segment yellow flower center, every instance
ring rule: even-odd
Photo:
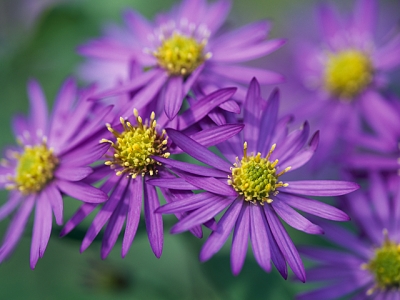
[[[147,174],[152,176],[158,172],[157,167],[161,164],[150,157],[153,156],[160,156],[166,158],[170,155],[167,151],[167,137],[164,129],[161,134],[157,134],[155,116],[154,111],[151,115],[148,125],[143,123],[142,118],[138,115],[138,111],[134,108],[134,114],[137,121],[137,125],[133,127],[131,123],[126,121],[121,117],[120,121],[123,126],[124,131],[120,133],[115,130],[107,123],[108,130],[117,138],[115,142],[104,139],[100,141],[111,143],[114,153],[105,164],[116,170],[117,175],[126,174],[134,179],[139,173],[143,176]]]
[[[13,178],[15,185],[9,185],[10,189],[17,189],[24,194],[32,194],[41,191],[50,180],[52,180],[54,171],[58,163],[58,159],[54,155],[52,149],[48,149],[45,143],[33,147],[29,146],[25,146],[23,154],[15,154],[18,161],[15,178]]]
[[[189,75],[208,58],[210,57],[210,54],[204,54],[203,50],[206,44],[206,40],[200,43],[196,39],[175,33],[170,38],[163,40],[161,46],[152,54],[157,58],[159,66],[167,70],[170,75],[180,75],[185,76]]]
[[[375,279],[375,285],[374,289],[378,288],[384,290],[395,288],[400,289],[400,244],[393,242],[386,238],[386,239],[381,247],[375,250],[375,255],[364,267],[368,270],[374,275]]]
[[[348,99],[352,99],[365,89],[366,86],[372,81],[373,73],[373,67],[371,61],[367,55],[357,50],[345,50],[334,54],[329,54],[328,60],[325,67],[324,78],[324,84],[326,89],[332,94],[341,98]]]
[[[273,201],[270,196],[278,194],[278,188],[288,186],[277,179],[285,173],[290,170],[290,166],[278,174],[276,168],[278,160],[271,162],[269,159],[276,145],[274,144],[265,158],[261,158],[261,153],[257,153],[256,155],[247,156],[247,144],[245,141],[244,146],[244,156],[240,161],[236,157],[236,163],[234,163],[235,168],[232,168],[232,173],[229,177],[228,184],[232,186],[239,194],[243,195],[245,200],[255,204],[257,203],[264,204],[264,202],[270,203]]]

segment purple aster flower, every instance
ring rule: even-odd
[[[7,217],[15,210],[17,210],[4,237],[3,243],[0,249],[0,262],[7,258],[12,252],[20,238],[26,225],[33,207],[36,205],[30,256],[30,267],[34,269],[39,257],[43,256],[51,233],[52,225],[52,213],[54,213],[57,225],[63,225],[63,206],[62,193],[86,202],[93,203],[104,202],[107,198],[107,194],[81,181],[93,171],[88,165],[102,156],[107,150],[106,146],[96,144],[99,123],[89,119],[92,103],[86,100],[94,90],[88,89],[77,94],[75,81],[70,79],[65,81],[58,95],[54,109],[49,117],[45,97],[39,84],[33,80],[28,83],[28,92],[31,108],[31,113],[29,117],[17,116],[13,122],[13,129],[19,145],[7,149],[0,166],[0,187],[10,190],[9,200],[0,208],[0,219]],[[103,108],[102,115],[106,113],[109,108]],[[101,121],[101,111],[97,116]]]
[[[336,249],[308,247],[301,248],[301,253],[318,263],[307,271],[308,280],[312,282],[324,282],[325,286],[315,290],[303,293],[297,299],[337,299],[349,294],[353,295],[352,299],[398,299],[400,295],[400,233],[399,229],[400,211],[400,180],[398,176],[394,178],[397,188],[395,193],[389,193],[387,183],[384,178],[372,172],[369,176],[369,188],[367,192],[360,191],[346,197],[351,208],[351,215],[356,221],[363,234],[360,238],[348,230],[338,226],[328,225],[324,226],[326,238],[342,249]]]
[[[377,110],[381,108],[381,102],[385,101],[379,94],[379,90],[387,84],[389,72],[400,67],[400,34],[393,35],[386,31],[383,39],[381,34],[376,39],[376,22],[378,1],[372,0],[357,0],[351,15],[346,17],[339,15],[334,7],[326,4],[319,6],[317,28],[321,28],[321,34],[317,43],[305,42],[304,37],[296,44],[296,48],[292,50],[297,62],[297,68],[294,79],[300,82],[301,87],[296,87],[297,96],[300,90],[305,94],[294,108],[297,116],[310,120],[311,124],[327,134],[321,137],[320,152],[321,158],[316,161],[317,165],[335,150],[341,154],[347,151],[350,138],[344,143],[343,137],[359,130],[362,117],[369,117],[367,111],[372,108]],[[372,102],[377,106],[372,106]]]
[[[79,53],[90,58],[88,64],[84,69],[84,74],[93,73],[93,67],[97,68],[96,74],[110,74],[109,69],[112,62],[111,72],[119,75],[118,79],[124,81],[123,85],[117,86],[98,94],[94,98],[102,98],[129,91],[140,90],[133,98],[135,107],[140,109],[155,97],[162,95],[166,114],[171,119],[176,116],[182,104],[182,100],[189,90],[194,89],[205,90],[205,95],[219,88],[230,86],[236,86],[241,83],[248,83],[252,77],[257,76],[262,84],[269,84],[281,82],[282,76],[273,72],[243,65],[242,63],[262,57],[276,50],[283,44],[283,40],[266,40],[270,27],[270,23],[264,21],[251,24],[239,29],[225,33],[219,35],[219,30],[226,18],[230,8],[230,2],[223,0],[208,5],[204,0],[186,0],[169,12],[156,17],[154,23],[148,21],[135,11],[126,11],[124,16],[127,29],[121,30],[112,29],[106,36],[89,42],[79,47]],[[132,62],[139,64],[144,72],[133,80],[129,80],[129,72]],[[120,68],[120,72],[115,71]]]
[[[146,121],[140,117],[138,111],[134,109],[134,118],[119,118],[119,122],[114,125],[107,124],[110,135],[102,139],[100,143],[107,146],[109,150],[104,159],[104,164],[96,168],[94,172],[87,179],[91,183],[103,180],[102,190],[110,195],[109,199],[100,209],[95,217],[84,238],[81,247],[82,252],[91,244],[102,228],[106,226],[102,242],[101,255],[103,259],[108,255],[114,246],[126,219],[126,226],[123,239],[121,256],[125,257],[134,239],[139,222],[142,209],[142,200],[144,208],[144,217],[150,245],[156,257],[161,257],[163,246],[163,230],[162,215],[153,212],[160,206],[156,188],[147,182],[152,178],[164,179],[174,177],[163,165],[152,157],[158,157],[168,160],[169,155],[183,151],[168,141],[168,137],[164,128],[171,127],[187,132],[194,139],[206,146],[210,146],[220,142],[238,133],[244,126],[240,124],[228,124],[199,131],[191,131],[192,125],[203,119],[214,108],[230,100],[236,89],[231,87],[217,91],[199,100],[192,107],[170,122],[164,113],[156,122],[154,112],[149,113],[149,117]],[[66,224],[60,235],[66,235],[99,205],[85,202]],[[175,199],[182,199],[191,193],[192,186],[182,179],[178,185],[180,190],[184,189],[173,194],[171,190],[160,188],[167,202],[175,201]],[[201,226],[192,228],[192,233],[199,237],[202,235]],[[187,213],[176,213],[177,218],[182,218]]]
[[[294,209],[296,209],[327,219],[342,221],[348,220],[348,216],[340,210],[318,201],[306,198],[306,196],[334,196],[348,193],[357,189],[358,185],[352,182],[336,181],[282,181],[283,175],[302,166],[312,157],[318,142],[318,133],[314,134],[307,146],[309,127],[307,123],[298,130],[288,133],[286,128],[289,118],[278,119],[279,95],[278,90],[274,91],[267,102],[261,99],[259,83],[255,79],[251,82],[244,106],[244,129],[242,135],[237,135],[217,146],[227,160],[220,157],[182,133],[172,129],[167,129],[167,133],[176,145],[196,159],[210,167],[205,167],[159,158],[154,159],[171,167],[181,177],[161,180],[155,179],[149,183],[165,188],[176,185],[183,179],[196,189],[201,189],[206,191],[165,205],[157,211],[164,213],[190,212],[171,228],[171,233],[179,233],[199,225],[213,218],[226,209],[218,223],[201,250],[200,260],[205,261],[212,257],[223,245],[234,228],[231,252],[231,269],[236,276],[241,270],[246,254],[249,235],[257,263],[265,270],[269,272],[271,259],[283,277],[287,277],[286,261],[300,280],[305,281],[304,267],[298,253],[280,220],[281,218],[292,227],[310,234],[320,234],[324,231],[318,226],[312,223]]]

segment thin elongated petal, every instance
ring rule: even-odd
[[[80,250],[82,252],[86,250],[93,241],[100,231],[101,229],[110,218],[112,214],[116,208],[119,202],[124,200],[122,198],[125,193],[126,188],[129,181],[125,180],[121,180],[117,185],[114,190],[109,199],[103,206],[97,214],[89,228],[82,242]]]
[[[100,39],[92,40],[84,44],[77,47],[77,52],[81,55],[99,58],[103,59],[122,60],[128,60],[134,55],[134,51],[117,41],[105,38]]]
[[[2,220],[6,217],[10,215],[12,211],[16,208],[23,198],[20,193],[16,192],[11,192],[9,198],[5,204],[0,208],[0,220]]]
[[[38,199],[36,205],[35,217],[33,231],[30,253],[30,265],[31,269],[34,269],[39,258],[43,256],[49,240],[51,232],[52,224],[52,213],[50,204],[46,194],[43,193],[38,196]]]
[[[144,207],[146,228],[147,230],[149,242],[154,254],[158,258],[161,256],[163,248],[163,228],[162,215],[155,212],[156,209],[160,206],[157,194],[155,187],[150,186],[145,183],[144,194]]]
[[[57,225],[62,225],[63,223],[63,201],[62,196],[60,192],[56,187],[54,183],[51,183],[41,192],[44,193],[49,202],[50,202],[51,208],[53,211]]]
[[[66,223],[60,233],[60,237],[64,236],[74,229],[78,224],[82,222],[84,218],[90,214],[98,205],[99,204],[88,203],[84,203],[74,214]]]
[[[178,169],[192,174],[200,175],[204,176],[223,177],[227,178],[227,174],[225,172],[212,168],[207,167],[184,162],[171,159],[167,159],[160,157],[155,156],[153,159],[160,162],[164,164]]]
[[[278,245],[289,265],[293,271],[296,276],[303,282],[305,282],[306,278],[304,267],[301,259],[291,239],[282,225],[279,220],[275,213],[268,205],[264,205],[264,209],[267,219],[269,225],[272,233]]]
[[[279,201],[279,198],[272,202],[272,206],[277,214],[288,224],[292,227],[298,230],[311,234],[323,234],[323,229],[319,226],[314,224],[301,215],[283,201]]]
[[[129,201],[125,190],[125,194],[123,196],[123,200],[119,202],[117,206],[107,224],[102,241],[101,250],[101,258],[104,259],[108,256],[114,246],[121,231],[126,218],[128,205],[127,202]]]
[[[243,266],[247,251],[248,246],[249,228],[250,224],[249,209],[249,205],[244,205],[241,210],[236,223],[233,235],[231,251],[231,260],[230,258],[232,272],[235,276],[239,274]]]
[[[319,23],[321,24],[321,28],[323,35],[328,37],[329,38],[333,37],[341,28],[341,23],[340,25],[339,19],[335,10],[332,6],[328,5],[321,5],[319,8]]]
[[[148,36],[152,33],[153,29],[152,25],[140,14],[135,11],[135,10],[128,9],[124,12],[123,17],[125,22],[128,26],[128,27],[133,33],[135,37],[136,37],[143,42],[148,40]]]
[[[279,105],[280,94],[278,89],[274,89],[269,98],[266,107],[262,113],[260,121],[260,127],[259,131],[257,149],[259,149],[262,154],[267,154],[271,147],[271,143],[275,143],[277,141],[272,141],[272,138],[275,131],[277,121]]]
[[[169,119],[173,119],[178,114],[179,110],[181,107],[184,95],[183,94],[183,78],[180,76],[174,76],[170,77],[167,83],[165,95],[165,112]]]
[[[57,178],[68,181],[77,181],[81,180],[87,176],[92,173],[92,169],[89,167],[72,167],[65,164],[60,164],[55,171],[54,174]]]
[[[163,188],[175,189],[180,190],[196,190],[199,188],[189,183],[185,180],[181,178],[158,178],[156,179],[152,179],[145,181],[150,185],[157,186]]]
[[[300,194],[312,196],[337,196],[347,194],[359,189],[360,187],[357,183],[344,181],[337,181],[323,180],[313,181],[288,181],[288,186],[283,189],[284,192],[289,193]]]
[[[237,89],[235,88],[223,88],[225,89],[220,89],[208,95],[194,103],[191,107],[191,109],[186,111],[182,114],[180,124],[179,123],[180,129],[184,129],[205,117],[211,110],[225,102],[229,100],[235,93]]]
[[[284,279],[287,279],[288,275],[288,271],[285,258],[284,257],[281,250],[279,248],[269,226],[264,213],[263,219],[266,232],[267,233],[270,247],[271,257],[272,261],[279,272]]]
[[[265,219],[265,216],[262,207],[245,204],[249,206],[250,214],[250,235],[254,256],[259,265],[266,271],[269,272],[271,268],[270,259],[271,261],[271,256],[268,236],[266,231],[266,227],[268,224]]]
[[[36,80],[30,80],[28,83],[28,91],[31,109],[31,115],[30,117],[35,131],[40,130],[44,134],[46,134],[48,117],[47,104],[43,91],[39,84]]]
[[[226,241],[229,236],[241,210],[244,200],[239,196],[230,206],[224,214],[218,223],[217,230],[213,231],[203,246],[200,253],[200,261],[204,262],[212,257],[216,253],[217,253]]]
[[[347,214],[340,210],[334,207],[317,200],[309,199],[303,197],[289,194],[285,192],[278,193],[278,199],[293,207],[300,210],[317,216],[323,218],[331,220],[340,221],[347,221],[351,219]]]
[[[62,164],[69,166],[86,166],[91,164],[95,162],[103,156],[107,151],[110,147],[110,143],[101,143],[94,146],[90,144],[84,148],[75,151],[71,151],[67,153],[62,156]]]
[[[244,132],[244,139],[248,144],[248,152],[255,152],[256,150],[260,127],[260,115],[261,111],[260,90],[260,86],[257,80],[254,77],[250,83],[244,104],[244,108],[243,112],[244,114],[243,121],[245,125]]]
[[[217,215],[228,206],[231,204],[234,198],[230,197],[226,197],[219,200],[220,201],[213,202],[208,205],[200,207],[182,219],[171,228],[171,233],[174,234],[182,232],[191,229],[192,227],[200,225],[213,218]]]
[[[225,172],[230,173],[230,169],[231,165],[227,162],[215,154],[210,151],[205,147],[199,144],[192,139],[186,136],[178,131],[171,129],[167,129],[167,133],[168,135],[178,147],[196,159],[204,163],[214,167]]]
[[[8,228],[4,238],[3,243],[0,249],[0,262],[4,261],[4,259],[8,257],[11,253],[20,239],[22,235],[23,231],[28,220],[34,204],[35,202],[36,195],[32,195],[26,198],[25,198],[22,204],[16,214],[13,218]]]
[[[226,19],[231,7],[231,2],[226,0],[221,0],[214,3],[209,4],[210,8],[204,21],[209,29],[209,30],[213,32],[217,31]]]
[[[205,193],[194,194],[179,200],[168,203],[157,209],[157,213],[173,213],[189,211],[217,202],[222,201],[224,197],[208,192],[203,192]]]
[[[54,181],[59,189],[63,192],[68,195],[84,202],[95,203],[100,203],[106,201],[108,198],[107,194],[96,188],[82,182],[73,182],[61,180]]]
[[[375,21],[377,14],[377,1],[371,0],[358,0],[355,7],[354,12],[354,25],[360,32],[370,34],[375,25]]]
[[[141,180],[132,180],[128,188],[129,190],[127,196],[128,198],[129,196],[127,217],[125,233],[123,238],[122,245],[122,250],[121,254],[124,258],[128,252],[136,234],[140,218],[142,202],[143,184]]]
[[[370,172],[369,177],[369,181],[373,184],[373,188],[369,188],[369,199],[371,199],[372,204],[374,208],[375,217],[379,220],[382,227],[387,229],[390,228],[390,224],[391,220],[387,217],[390,216],[390,211],[391,210],[389,201],[387,201],[388,196],[384,182],[382,177],[375,172]]]

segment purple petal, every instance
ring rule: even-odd
[[[234,231],[233,236],[231,251],[231,266],[232,272],[235,276],[239,274],[243,266],[248,246],[249,226],[250,226],[249,207],[248,205],[244,205],[241,210],[236,223]]]
[[[154,212],[160,206],[157,194],[155,187],[150,186],[145,183],[144,194],[144,207],[146,228],[147,230],[149,242],[154,254],[158,259],[161,256],[163,247],[163,228],[162,215]]]
[[[146,181],[146,183],[151,185],[160,187],[161,188],[165,188],[181,190],[196,190],[199,188],[189,183],[185,180],[181,178],[158,178],[156,179],[151,179]]]
[[[74,150],[64,154],[61,158],[61,163],[70,166],[71,168],[74,166],[87,166],[95,162],[103,156],[107,151],[110,147],[110,143],[101,143],[95,146],[90,144],[83,148],[78,149],[74,149]]]
[[[335,36],[338,31],[341,30],[341,26],[339,20],[339,19],[335,10],[332,6],[324,4],[319,7],[319,22],[321,25],[320,27],[324,36],[328,37],[326,38],[331,38]]]
[[[171,233],[174,234],[182,232],[191,229],[192,227],[200,225],[213,218],[228,206],[232,203],[233,199],[232,197],[225,197],[217,201],[205,206],[200,207],[182,219],[171,228]]]
[[[0,262],[4,261],[4,259],[8,257],[11,253],[20,239],[22,235],[24,229],[28,220],[34,204],[35,203],[36,195],[31,195],[24,199],[24,200],[16,214],[14,215],[5,235],[2,245],[0,249]]]
[[[284,193],[290,193],[307,195],[312,196],[337,196],[347,194],[352,192],[360,188],[360,187],[357,183],[344,181],[318,180],[315,181],[310,180],[306,181],[291,181],[285,182],[289,185],[283,188]]]
[[[186,136],[178,131],[171,129],[167,129],[167,133],[168,135],[178,147],[199,161],[223,171],[230,173],[230,169],[231,165],[227,162],[215,154],[210,151],[205,147],[199,144],[192,139]]]
[[[187,110],[182,114],[179,126],[181,130],[186,128],[193,124],[202,119],[213,109],[217,107],[223,103],[229,100],[235,93],[237,89],[235,88],[225,88],[216,91],[199,100],[193,104],[189,110]]]
[[[255,77],[250,83],[244,104],[243,114],[244,112],[243,120],[245,127],[243,133],[244,139],[248,144],[248,152],[256,152],[257,140],[259,135],[260,123],[260,114],[261,110],[260,95],[260,86]]]
[[[31,113],[30,118],[33,123],[34,131],[41,130],[46,135],[48,115],[47,107],[47,103],[44,95],[42,89],[39,84],[36,80],[30,80],[28,83],[28,92],[30,103],[31,109]]]
[[[184,96],[183,93],[183,78],[180,76],[171,76],[168,81],[167,84],[165,94],[165,112],[169,119],[173,119],[178,113],[181,107]]]
[[[112,214],[116,208],[119,202],[124,201],[123,197],[127,188],[128,183],[129,185],[129,180],[125,180],[125,178],[122,178],[115,188],[108,201],[107,200],[95,217],[86,234],[83,240],[81,245],[80,252],[85,251],[93,241],[100,231],[101,229],[110,218]]]
[[[216,32],[225,21],[230,10],[231,5],[231,1],[220,0],[220,1],[213,3],[209,4],[210,8],[205,19],[203,20],[207,27],[211,32]]]
[[[129,206],[128,210],[127,215],[126,227],[122,243],[122,250],[121,254],[124,258],[128,252],[136,234],[140,218],[142,200],[143,184],[141,180],[132,180],[128,188],[129,198],[128,204]]]
[[[54,175],[58,178],[62,180],[71,181],[78,181],[83,179],[94,171],[89,167],[71,167],[71,166],[64,163],[63,163],[59,165],[54,173]]]
[[[286,41],[282,39],[277,39],[275,40],[271,40],[253,45],[249,46],[247,45],[240,47],[236,49],[230,49],[230,51],[219,51],[213,52],[212,60],[218,61],[218,63],[232,63],[243,62],[259,58],[264,56],[280,48]]]
[[[361,264],[365,262],[365,260],[359,257],[354,255],[353,253],[349,253],[341,251],[322,248],[308,247],[303,246],[299,249],[302,254],[314,260],[321,262],[325,264],[338,265],[345,265],[349,267],[354,267],[358,268]]]
[[[268,99],[267,105],[262,113],[260,121],[260,125],[258,139],[257,149],[261,150],[261,154],[266,154],[270,149],[273,135],[275,131],[277,120],[278,115],[280,94],[278,89],[274,89]]]
[[[279,220],[275,213],[268,205],[264,205],[264,210],[272,233],[278,245],[289,265],[293,271],[296,276],[303,282],[305,282],[306,278],[304,267],[300,257],[291,239],[282,225]]]
[[[355,7],[354,12],[354,26],[362,33],[369,35],[372,31],[373,28],[374,30],[376,15],[377,17],[377,1],[373,0],[358,0]]]
[[[183,171],[198,175],[207,176],[220,177],[227,178],[227,174],[224,172],[216,169],[198,165],[193,164],[172,159],[168,159],[160,157],[154,156],[153,159],[164,164],[174,168],[176,168]]]
[[[63,223],[63,201],[62,196],[60,192],[56,187],[54,183],[51,183],[47,185],[47,186],[42,192],[46,197],[50,203],[52,209],[56,220],[57,225],[62,225]]]
[[[187,95],[191,89],[194,83],[197,82],[197,81],[203,70],[205,65],[203,64],[202,64],[195,69],[185,81],[183,87],[183,95]]]
[[[157,213],[162,213],[166,214],[191,211],[201,207],[207,206],[211,204],[216,202],[223,201],[224,197],[208,192],[203,192],[205,193],[194,194],[185,198],[168,203],[164,205],[157,210]]]
[[[104,38],[100,39],[92,40],[84,44],[77,47],[77,51],[80,55],[110,60],[129,60],[135,55],[134,50],[129,48],[118,41]]]
[[[127,213],[126,213],[128,206],[127,202],[129,201],[125,191],[124,197],[123,195],[123,200],[119,202],[116,208],[113,212],[107,224],[102,241],[101,250],[101,258],[104,259],[108,256],[115,244],[122,229]]]
[[[238,197],[230,206],[218,222],[218,226],[217,230],[213,231],[203,246],[200,253],[200,261],[204,262],[212,257],[216,253],[217,253],[226,241],[229,236],[241,210],[244,201],[243,201],[242,197]]]
[[[279,248],[274,237],[273,236],[264,214],[263,220],[265,229],[268,236],[269,243],[270,247],[271,258],[275,266],[281,275],[286,280],[288,276],[288,272],[285,258],[284,257],[281,250]]]
[[[59,189],[67,195],[71,197],[75,198],[84,202],[95,203],[100,203],[106,201],[108,198],[107,194],[96,188],[82,182],[72,182],[61,180],[54,181]]]
[[[52,225],[52,212],[49,199],[47,198],[45,193],[41,193],[38,197],[36,205],[35,216],[33,231],[30,253],[30,265],[31,269],[34,269],[39,257],[43,257],[46,248],[50,237]]]
[[[133,33],[133,35],[142,41],[148,41],[148,36],[153,33],[152,32],[153,30],[153,26],[140,14],[133,10],[129,9],[124,12],[123,17],[124,20],[128,27]]]
[[[386,186],[382,177],[375,172],[369,172],[369,182],[373,183],[373,188],[369,188],[369,198],[373,204],[375,215],[382,225],[382,228],[386,228],[386,229],[390,228],[391,220],[387,217],[391,215],[391,210],[389,201],[387,201],[388,195],[386,190]]]
[[[252,246],[253,252],[256,260],[261,267],[267,272],[269,272],[271,268],[270,260],[271,260],[269,241],[266,229],[267,226],[269,226],[265,219],[265,215],[264,214],[261,206],[249,204],[244,204],[249,206],[250,212],[250,235]]]
[[[272,203],[272,206],[275,211],[287,224],[296,229],[310,234],[322,234],[323,232],[321,227],[312,223],[304,217],[297,212],[283,201],[279,201],[278,195]]]
[[[336,221],[346,221],[350,220],[348,215],[342,211],[334,207],[317,200],[309,199],[303,197],[290,194],[284,192],[280,192],[277,196],[280,200],[293,207],[300,210],[313,215],[323,218]]]
[[[6,217],[10,215],[12,211],[16,208],[23,198],[23,196],[18,192],[11,192],[9,197],[6,203],[1,206],[0,211],[0,220],[2,220]]]
[[[224,65],[213,65],[209,67],[210,71],[220,76],[231,80],[237,82],[247,84],[252,78],[256,77],[260,84],[275,84],[280,83],[284,81],[284,77],[280,74],[275,72],[257,68],[241,66],[229,65]]]
[[[62,237],[66,235],[75,228],[78,224],[82,222],[82,220],[92,212],[98,205],[99,204],[88,203],[84,203],[66,223],[60,233],[60,237]]]

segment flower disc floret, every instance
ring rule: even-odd
[[[386,290],[394,288],[399,289],[400,287],[400,245],[388,239],[386,239],[382,246],[375,250],[375,256],[370,260],[366,266],[366,270],[367,269],[374,275],[376,284],[375,285],[375,289],[378,288],[382,290]]]
[[[126,174],[134,179],[139,173],[143,176],[147,174],[152,176],[158,172],[157,167],[161,164],[150,157],[153,156],[160,156],[166,158],[170,155],[167,151],[167,137],[164,129],[160,135],[156,130],[156,122],[154,112],[152,113],[148,124],[143,124],[142,118],[138,115],[138,111],[134,108],[134,114],[137,121],[137,126],[132,126],[131,122],[125,121],[121,116],[120,121],[124,130],[120,133],[107,124],[108,130],[117,138],[115,142],[104,139],[100,142],[107,142],[111,144],[114,152],[110,159],[105,162],[105,164],[116,170],[117,175]]]
[[[195,38],[175,33],[170,37],[163,40],[161,45],[153,54],[157,59],[159,66],[167,70],[170,75],[180,75],[185,76],[189,75],[209,57],[203,53],[204,48],[207,42],[204,40],[199,43]]]
[[[249,202],[264,204],[264,202],[270,203],[273,201],[270,196],[278,194],[278,187],[288,186],[277,179],[291,168],[289,167],[277,174],[277,168],[278,160],[271,162],[269,159],[276,145],[274,144],[265,158],[262,158],[259,152],[255,155],[247,156],[247,144],[245,141],[244,146],[244,154],[241,160],[237,158],[228,181],[228,182],[239,194],[243,195],[244,199]]]
[[[15,156],[18,162],[16,169],[16,174],[13,180],[16,183],[10,186],[11,189],[17,189],[24,194],[30,194],[38,192],[42,190],[50,180],[52,180],[54,175],[54,171],[59,161],[53,153],[53,150],[48,148],[45,142],[44,143],[33,147],[28,145],[24,147],[24,152],[21,154],[15,152]]]
[[[332,94],[341,98],[352,99],[364,90],[368,84],[372,81],[373,73],[373,67],[370,58],[362,52],[358,50],[350,49],[352,50],[346,50],[333,54],[328,54],[328,59],[325,67],[324,78],[325,88]]]

